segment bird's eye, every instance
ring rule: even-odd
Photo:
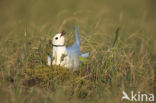
[[[57,40],[59,38],[57,37],[54,39]]]

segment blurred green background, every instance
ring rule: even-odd
[[[155,83],[156,63],[156,20],[155,22],[156,14],[156,0],[0,0],[0,89],[0,97],[3,103],[8,103],[10,102],[19,103],[23,102],[28,103],[40,102],[44,103],[59,102],[73,102],[77,103],[84,102],[102,102],[113,103],[115,102],[120,103],[121,96],[120,92],[124,87],[124,90],[129,90],[131,88],[138,90],[143,90],[147,92],[153,93],[156,85]],[[19,77],[18,74],[21,70],[31,68],[28,63],[30,63],[36,67],[41,64],[45,66],[47,53],[46,49],[49,41],[55,34],[64,30],[67,32],[66,37],[66,45],[72,44],[74,40],[74,26],[77,25],[79,29],[80,36],[82,39],[82,47],[81,45],[82,52],[91,51],[90,61],[87,65],[90,71],[91,78],[97,78],[95,79],[87,79],[83,76],[76,76],[71,79],[75,81],[83,80],[88,82],[85,84],[78,84],[87,88],[82,88],[73,86],[73,92],[67,89],[67,95],[62,90],[55,93],[49,92],[51,87],[41,89],[38,89],[38,86],[30,87],[28,85],[28,91],[22,90],[24,85],[19,83],[23,82],[23,77]],[[38,49],[39,55],[37,59],[41,62],[37,64],[32,64],[33,60],[31,56],[36,48]],[[112,47],[115,36],[115,32],[118,27],[120,28],[119,35],[116,46]],[[42,76],[48,67],[40,69],[44,72],[36,76]],[[94,96],[83,96],[83,91],[88,94],[94,94]],[[87,89],[91,85],[96,87],[93,89]],[[79,96],[72,96],[75,92],[79,94]],[[8,78],[9,78],[16,83],[11,83]],[[64,83],[61,88],[67,88]],[[59,85],[56,81],[52,85]],[[46,96],[41,95],[42,90]],[[47,80],[44,77],[40,79]],[[92,98],[91,101],[87,98]],[[18,98],[25,98],[23,100]],[[41,101],[37,100],[41,98]]]

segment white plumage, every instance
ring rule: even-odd
[[[63,66],[69,68],[71,68],[75,70],[79,65],[80,63],[79,56],[82,56],[84,58],[89,56],[89,53],[82,54],[80,50],[80,39],[77,27],[75,25],[75,33],[76,39],[73,45],[69,47],[65,48],[67,47],[63,44],[65,43],[64,32],[63,33],[59,33],[54,36],[52,40],[53,45],[52,52],[52,59],[49,55],[48,58],[48,63],[46,64],[51,65],[52,62],[52,65],[58,65]]]

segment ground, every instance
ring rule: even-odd
[[[155,75],[156,71],[156,35],[155,8],[155,0],[101,0],[65,0],[21,0],[1,0],[0,3],[0,99],[2,103],[63,103],[104,103],[121,103],[122,91],[126,91],[129,95],[132,90],[137,93],[139,90],[142,93],[155,93],[154,89],[156,85]],[[90,51],[90,56],[85,59],[80,58],[82,63],[76,72],[62,67],[56,66],[46,67],[46,59],[48,54],[50,54],[51,46],[49,42],[55,34],[65,29],[66,35],[66,45],[69,46],[74,42],[74,26],[77,25],[79,30],[81,41],[81,51],[84,53]],[[126,103],[130,101],[124,100],[123,103]]]

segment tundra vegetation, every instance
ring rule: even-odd
[[[143,94],[148,94],[153,93],[156,85],[155,75],[156,71],[156,24],[155,20],[156,16],[155,11],[155,0],[79,0],[5,0],[1,0],[0,3],[0,103],[60,103],[58,102],[67,103],[121,103],[122,90],[129,94],[133,91],[137,93],[139,91]],[[76,72],[63,67],[55,66],[48,67],[46,64],[47,55],[51,53],[51,45],[49,41],[55,34],[65,29],[66,35],[66,45],[69,46],[74,42],[74,26],[78,25],[81,42],[81,51],[84,53],[90,51],[90,55],[88,58],[84,59],[80,57],[82,63]],[[122,102],[125,103],[129,101],[123,100]]]

